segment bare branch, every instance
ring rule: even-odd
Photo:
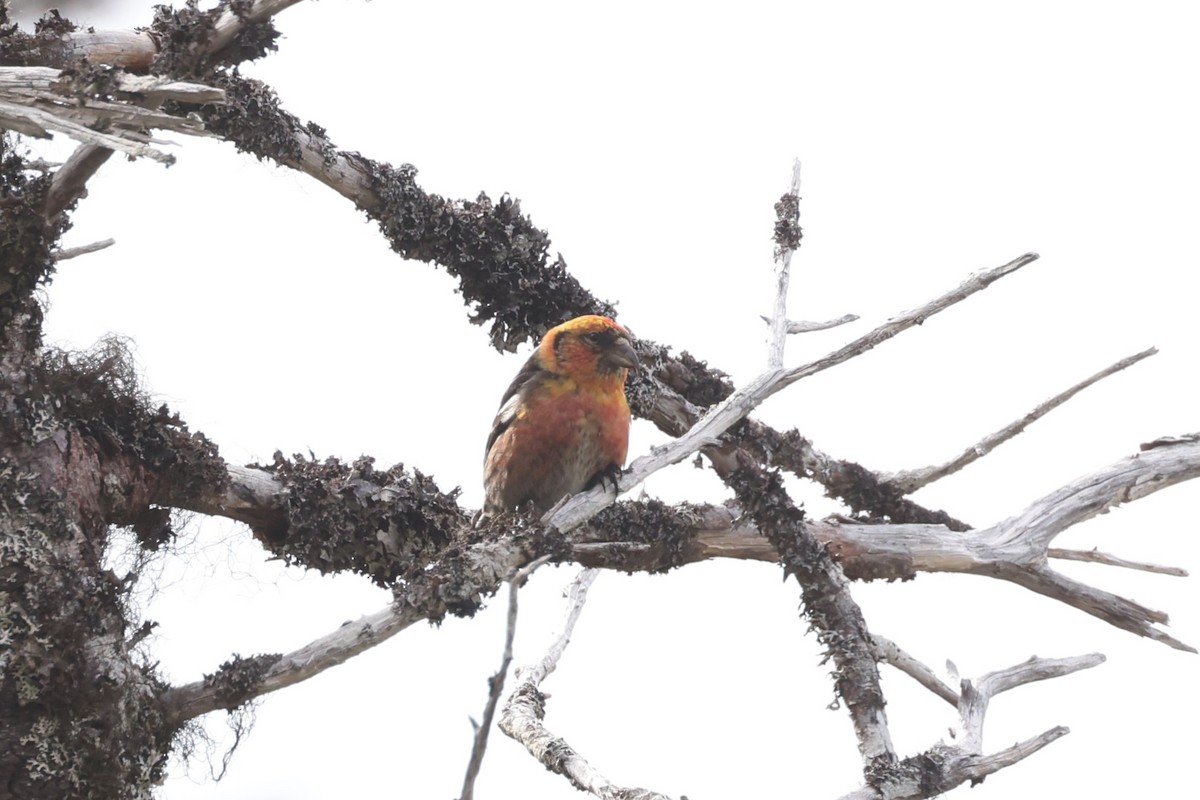
[[[995,695],[1027,683],[1058,677],[1096,666],[1106,660],[1100,653],[1062,659],[1042,659],[1034,657],[1019,665],[990,673],[974,681],[964,679],[962,692],[956,701],[961,719],[955,745],[938,744],[925,753],[905,760],[884,775],[877,775],[877,782],[843,796],[840,800],[919,800],[939,795],[965,782],[974,781],[1020,761],[1068,733],[1068,729],[1060,726],[993,754],[982,755],[983,725],[989,703]]]
[[[145,156],[165,164],[174,163],[174,157],[133,139],[131,133],[113,134],[91,129],[87,123],[68,118],[67,114],[55,114],[37,108],[0,101],[0,127],[14,128],[27,135],[48,139],[51,131],[61,132],[81,143],[94,145],[120,151],[134,158]],[[149,114],[161,120],[165,115]]]
[[[545,543],[510,536],[474,544],[458,555],[452,568],[431,567],[408,583],[395,589],[396,601],[383,609],[350,622],[296,650],[275,659],[257,684],[242,691],[239,697],[241,702],[299,683],[383,642],[418,621],[444,618],[452,604],[461,604],[464,600],[495,589],[522,565],[544,554],[529,552],[536,547],[547,548]],[[166,716],[175,724],[226,706],[218,682],[203,680],[166,690],[162,699]]]
[[[985,289],[996,281],[1016,271],[1039,258],[1039,254],[1030,252],[1025,254],[1002,266],[975,273],[956,288],[916,309],[904,312],[880,326],[816,361],[786,371],[782,379],[780,388],[844,362],[871,349],[905,330],[921,324],[927,319]]]
[[[517,601],[519,589],[533,572],[549,560],[550,556],[543,556],[519,570],[509,582],[509,596],[505,642],[500,668],[489,679],[489,694],[481,720],[476,726],[474,742],[459,800],[472,800],[475,781],[481,767],[491,727],[513,655],[513,644],[515,637],[518,609]]]
[[[776,285],[770,329],[768,352],[768,369],[782,369],[788,329],[787,310],[787,298],[789,287],[791,262],[802,236],[799,224],[799,194],[801,178],[801,163],[798,159],[794,161],[789,190],[774,207],[777,215],[774,238],[776,245]]]
[[[793,335],[829,329],[859,320],[859,316],[852,314],[847,314],[837,318],[823,321],[788,321],[786,331],[787,335]],[[770,317],[760,316],[769,326],[772,321]]]
[[[54,251],[52,255],[55,260],[59,262],[71,259],[80,256],[100,251],[114,245],[116,239],[109,238],[85,245],[69,248],[64,248]]]
[[[1029,683],[1063,676],[1104,663],[1105,658],[1102,654],[1094,653],[1088,655],[1059,659],[1046,659],[1033,657],[1018,665],[989,673],[973,681],[964,679],[959,705],[960,726],[957,738],[960,747],[970,753],[982,752],[983,723],[990,700],[996,695]]]
[[[1174,638],[1156,626],[1168,624],[1168,615],[1128,599],[1069,578],[1048,568],[1025,568],[1000,563],[991,571],[994,575],[1087,612],[1119,628],[1160,642],[1186,652],[1197,653],[1195,648]]]
[[[927,689],[953,706],[958,706],[959,694],[938,678],[931,669],[907,653],[891,640],[873,633],[870,637],[872,649],[877,659],[894,667],[911,677]]]
[[[1018,743],[990,755],[981,755],[974,758],[965,760],[960,768],[962,779],[959,783],[970,781],[975,782],[999,770],[1017,763],[1032,755],[1070,732],[1066,726],[1057,726],[1036,736]]]
[[[1050,541],[1067,529],[1123,503],[1130,502],[1180,482],[1200,477],[1200,441],[1185,440],[1179,443],[1157,447],[1123,459],[1103,469],[1075,481],[1038,500],[1018,515],[996,524],[990,537],[999,549],[1012,544],[1023,550],[1027,562],[1031,547],[1043,552]]]
[[[113,93],[119,98],[156,106],[167,99],[190,103],[219,103],[225,100],[225,92],[221,89],[197,83],[156,76],[135,75],[116,71],[111,77]],[[24,66],[20,67],[0,66],[0,94],[17,102],[60,102],[65,99],[78,100],[69,81],[63,81],[61,70],[43,66]]]
[[[255,697],[301,682],[341,663],[387,640],[422,617],[390,605],[381,610],[344,624],[333,632],[279,658],[253,693]],[[196,682],[173,688],[163,694],[163,704],[169,718],[176,724],[224,707],[216,689],[205,681]]]
[[[1057,548],[1049,548],[1046,555],[1051,558],[1095,563],[1178,577],[1188,577],[1188,571],[1182,568],[1128,560],[1124,559],[1093,549],[1088,551],[1072,550]]]
[[[907,494],[957,471],[991,452],[997,446],[1021,433],[1031,424],[1067,401],[1086,388],[1103,379],[1157,353],[1157,348],[1151,348],[1120,360],[1040,404],[1021,418],[1012,422],[963,451],[960,455],[944,464],[900,472],[890,476],[881,476],[885,480]]]
[[[577,574],[570,587],[566,615],[561,629],[540,661],[517,669],[517,684],[505,705],[499,724],[501,730],[520,743],[549,770],[567,777],[575,788],[606,800],[624,800],[628,798],[640,800],[670,800],[666,796],[649,790],[617,787],[597,771],[565,741],[551,733],[543,724],[546,696],[540,690],[540,684],[556,667],[569,641],[586,599],[588,590],[599,571],[586,569]]]
[[[54,173],[46,199],[45,217],[50,221],[62,213],[85,193],[87,182],[108,159],[112,154],[113,150],[103,147],[85,144],[77,148],[62,166]]]
[[[144,76],[115,74],[116,96],[137,102],[117,102],[90,97],[80,98],[69,82],[61,81],[61,71],[45,67],[1,67],[0,72],[0,126],[13,128],[27,135],[45,138],[53,131],[64,133],[77,141],[124,152],[131,157],[147,156],[164,163],[173,163],[174,157],[149,146],[144,129],[163,129],[195,135],[204,133],[203,126],[197,119],[160,113],[152,109],[168,99],[194,103],[220,103],[225,99],[223,90],[198,84]]]

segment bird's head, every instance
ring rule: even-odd
[[[623,383],[629,369],[638,369],[639,362],[627,331],[611,319],[597,315],[586,315],[569,320],[548,331],[539,346],[538,352],[544,368],[552,372],[582,379],[593,377],[619,377]]]

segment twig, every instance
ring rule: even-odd
[[[777,390],[805,378],[842,363],[873,348],[901,332],[921,324],[929,318],[985,289],[998,280],[1007,276],[1038,259],[1039,255],[1031,251],[999,267],[977,272],[956,288],[916,309],[903,312],[891,320],[816,361],[786,371]]]
[[[1085,611],[1121,629],[1155,640],[1182,651],[1196,653],[1195,648],[1177,639],[1155,625],[1166,625],[1170,618],[1165,613],[1112,593],[1088,585],[1045,567],[1040,568],[1020,567],[1004,563],[999,565],[993,574],[1029,589]]]
[[[799,224],[799,194],[801,178],[801,163],[798,159],[794,161],[789,190],[775,205],[776,219],[774,236],[776,268],[776,285],[770,329],[770,337],[768,349],[768,368],[774,370],[782,368],[788,330],[787,309],[787,300],[790,278],[790,268],[793,255],[799,246],[802,234]]]
[[[961,768],[963,782],[969,781],[973,783],[1008,766],[1012,766],[1039,751],[1051,743],[1068,734],[1071,730],[1064,726],[1057,726],[1042,733],[989,755],[982,755],[966,761]]]
[[[793,335],[829,329],[859,320],[859,315],[846,314],[838,318],[822,321],[788,321],[786,331],[787,335]],[[760,316],[769,326],[772,321],[770,317]]]
[[[1106,565],[1178,577],[1188,577],[1188,571],[1182,568],[1151,563],[1126,560],[1094,549],[1087,551],[1073,550],[1057,548],[1048,548],[1047,557],[1063,560],[1098,563]]]
[[[62,248],[52,253],[54,260],[59,262],[87,254],[94,253],[112,246],[115,244],[115,239],[107,239],[80,246],[69,248]]]
[[[938,678],[932,670],[899,647],[896,643],[885,637],[875,634],[870,634],[870,643],[877,659],[892,666],[911,677],[927,689],[953,706],[958,706],[959,694]]]
[[[482,764],[492,723],[512,658],[518,611],[518,595],[519,589],[534,571],[549,561],[550,556],[546,555],[532,562],[518,571],[509,582],[509,596],[505,642],[501,663],[496,673],[489,678],[489,694],[481,721],[475,725],[474,742],[459,800],[472,800],[475,781]]]
[[[1151,348],[1120,360],[1040,404],[1020,419],[1014,421],[968,448],[955,458],[941,465],[899,472],[891,476],[882,476],[883,479],[907,494],[957,471],[991,452],[997,446],[1023,432],[1026,427],[1047,414],[1093,384],[1140,361],[1157,353],[1157,348]]]
[[[347,623],[291,652],[280,656],[267,668],[261,680],[242,694],[248,700],[302,682],[380,644],[418,621],[443,618],[449,610],[448,603],[493,591],[520,566],[545,553],[529,553],[530,543],[515,536],[506,536],[472,545],[456,557],[449,567],[434,565],[406,584],[395,589],[396,601],[381,610]],[[176,724],[223,707],[220,689],[210,681],[201,680],[167,690],[162,697],[166,718]]]
[[[597,570],[583,569],[570,584],[567,609],[562,627],[541,660],[516,670],[517,684],[505,705],[498,725],[503,732],[520,743],[549,770],[567,777],[575,788],[606,800],[633,798],[641,800],[670,800],[665,796],[648,790],[618,787],[598,772],[564,740],[552,734],[543,723],[546,696],[538,688],[546,677],[553,672],[569,641],[586,599],[589,588],[599,574]]]

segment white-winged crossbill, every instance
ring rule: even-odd
[[[627,331],[608,317],[589,315],[575,318],[549,330],[503,396],[487,442],[484,473],[485,512],[493,513],[530,505],[545,511],[569,494],[573,494],[619,472],[627,456],[630,413],[624,390],[628,370],[639,365]]]

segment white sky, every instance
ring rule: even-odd
[[[620,303],[621,320],[640,335],[687,349],[745,382],[766,362],[760,314],[769,308],[772,204],[786,186],[792,158],[802,158],[804,243],[793,272],[792,317],[818,319],[857,312],[859,324],[791,341],[788,363],[803,362],[959,283],[969,273],[1036,249],[1043,260],[870,354],[794,387],[762,408],[760,419],[800,430],[826,452],[884,471],[938,462],[1095,370],[1153,344],[1161,354],[1092,389],[980,463],[919,493],[917,500],[985,526],[1073,478],[1136,451],[1140,441],[1196,430],[1198,153],[1196,7],[1188,3],[1003,3],[752,3],[607,3],[595,9],[548,2],[322,2],[282,13],[282,52],[244,71],[276,86],[288,110],[324,125],[338,144],[380,160],[416,163],[425,189],[447,196],[516,195],[586,287]],[[215,141],[185,140],[173,168],[113,159],[93,182],[67,243],[116,237],[116,248],[63,264],[49,294],[48,337],[78,347],[111,330],[132,338],[149,387],[238,463],[292,452],[405,461],[479,506],[481,446],[500,394],[525,356],[493,353],[439,269],[397,258],[349,203],[305,177],[266,166]],[[613,781],[702,800],[754,797],[836,797],[861,782],[848,716],[827,709],[833,689],[798,611],[798,589],[769,564],[709,563],[655,577],[603,574],[550,691],[547,722]],[[993,751],[1062,723],[1073,732],[1026,762],[989,778],[971,797],[1179,796],[1192,781],[1200,661],[1004,583],[963,576],[923,576],[905,585],[856,585],[869,625],[937,668],[951,658],[966,677],[1038,656],[1106,653],[1105,666],[999,697],[990,710],[984,745]],[[339,668],[266,700],[222,783],[211,782],[204,757],[174,771],[163,798],[455,797],[503,635],[503,600],[476,619],[415,628]],[[188,528],[182,557],[168,559],[146,615],[160,623],[153,651],[171,680],[191,682],[230,656],[292,649],[388,602],[388,594],[357,578],[322,579],[270,563],[244,530],[200,519]],[[1182,485],[1082,526],[1057,542],[1200,570],[1192,485]],[[1196,581],[1067,564],[1061,570],[1172,613],[1174,636],[1200,645]],[[477,789],[477,797],[574,798],[577,792],[496,732]],[[893,736],[904,755],[928,748],[954,723],[951,708],[884,667]],[[525,590],[516,662],[535,658],[556,625],[568,570],[545,570]],[[645,490],[666,500],[720,501],[726,493],[714,476],[684,466],[652,478]],[[149,7],[129,2],[95,24],[148,24]],[[640,423],[630,453],[641,453],[662,435]],[[810,513],[835,509],[808,492]],[[222,718],[208,728],[229,743]]]

